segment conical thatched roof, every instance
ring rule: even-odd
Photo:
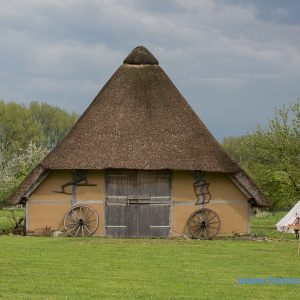
[[[69,133],[55,149],[54,148],[42,163],[43,168],[52,169],[96,169],[117,168],[140,169],[172,169],[229,172],[238,172],[241,168],[223,149],[211,134],[160,66],[151,62],[157,61],[147,49],[139,47],[132,51],[119,68],[102,89]]]
[[[44,169],[101,169],[116,168],[156,170],[161,169],[186,170],[198,170],[214,172],[235,173],[243,172],[241,168],[227,153],[215,139],[181,94],[160,66],[156,58],[145,48],[141,46],[134,49],[126,58],[124,62],[108,81],[68,134],[48,155],[39,165]]]

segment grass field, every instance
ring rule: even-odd
[[[291,285],[287,284],[279,285],[239,284],[237,279],[242,277],[253,278],[299,278],[299,256],[297,252],[298,244],[292,234],[293,241],[282,241],[271,253],[270,250],[276,242],[257,242],[231,239],[206,241],[171,239],[137,239],[83,238],[60,238],[5,236],[0,236],[0,299],[285,299],[299,299],[299,285]],[[265,232],[271,227],[272,217],[252,218],[253,227]]]
[[[276,212],[275,216],[273,217],[272,213],[267,213],[261,212],[256,216],[251,218],[251,233],[255,234],[255,233],[261,236],[277,239],[281,237],[283,233],[277,231],[275,224],[279,222],[287,213],[288,212]],[[289,239],[294,240],[295,238],[295,234],[289,233],[285,235],[284,240]]]

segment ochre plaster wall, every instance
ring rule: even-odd
[[[97,184],[97,186],[77,186],[76,195],[77,200],[105,200],[105,191],[104,187],[105,183],[104,174],[104,170],[92,170],[88,172],[87,177],[87,182],[90,184]]]
[[[208,188],[210,193],[212,197],[211,200],[247,200],[247,198],[240,190],[230,179],[226,174],[220,173],[216,173],[206,172],[205,175],[205,179],[207,183],[210,183],[209,188]]]
[[[221,228],[218,234],[232,234],[232,231],[243,233],[247,232],[248,228],[248,207],[247,198],[232,181],[228,178],[226,174],[220,173],[213,173],[205,172],[205,181],[210,184],[208,189],[212,197],[210,203],[205,205],[205,207],[214,210],[219,215],[221,222]],[[174,203],[173,210],[173,234],[189,234],[188,227],[188,219],[193,212],[201,207],[195,205],[197,198],[194,192],[193,184],[195,181],[191,175],[186,171],[173,171],[173,199]],[[227,203],[232,201],[242,202],[240,203]],[[182,205],[176,205],[180,200]],[[219,203],[214,203],[215,200]]]
[[[197,198],[194,192],[194,189],[193,184],[195,181],[191,175],[187,172],[189,171],[180,171],[174,170],[173,173],[173,201],[197,201]]]
[[[190,234],[188,228],[188,220],[190,216],[195,210],[199,209],[199,206],[173,206],[173,233],[174,235],[181,234]]]
[[[63,221],[66,213],[71,207],[71,203],[29,203],[29,230],[44,229],[46,226],[51,227],[51,230],[60,230],[64,229]]]
[[[72,180],[73,172],[72,170],[53,170],[36,189],[29,198],[29,229],[33,230],[51,226],[51,230],[60,230],[64,227],[63,222],[65,214],[71,207],[71,199],[72,195],[52,192],[55,190],[61,190],[61,185],[62,185]],[[97,184],[97,186],[76,186],[76,197],[77,205],[87,205],[95,209],[99,218],[99,225],[95,234],[103,234],[104,206],[105,195],[104,190],[105,181],[104,180],[104,171],[101,170],[97,171],[91,171],[87,173],[87,183]],[[89,203],[89,200],[93,201],[102,199],[103,203]],[[72,186],[69,186],[64,189],[69,192],[72,192]]]
[[[233,231],[240,233],[247,233],[248,227],[248,203],[232,203],[216,204],[209,203],[205,207],[214,211],[218,214],[221,222],[221,226],[219,234],[232,234]]]
[[[71,200],[71,195],[68,194],[58,193],[53,192],[53,190],[61,190],[61,185],[71,181],[72,179],[73,174],[72,170],[53,170],[35,190],[31,195],[30,194],[29,200]],[[71,192],[72,190],[72,186],[65,187],[65,191]]]

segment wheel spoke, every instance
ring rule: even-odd
[[[79,224],[77,223],[72,223],[68,224],[64,224],[67,226]]]
[[[72,221],[76,221],[76,219],[73,219],[67,216],[65,217],[72,220]]]
[[[90,224],[88,226],[96,228],[98,228]]]
[[[91,234],[90,230],[84,225],[83,225],[87,231]]]
[[[86,209],[85,213],[82,219],[84,220],[85,217],[88,211],[88,209]]]
[[[203,212],[200,212],[199,214],[199,218],[198,216],[200,222],[204,221],[203,220]]]
[[[212,226],[207,226],[208,229],[208,227],[210,228],[217,229],[215,230],[219,229]]]
[[[80,220],[76,213],[76,210],[74,209],[73,208],[72,213],[74,213],[74,215],[78,218],[76,219]]]
[[[77,226],[76,226],[72,228],[67,232],[69,234],[72,230],[76,230],[74,229],[80,225],[78,223]]]
[[[207,220],[210,213],[210,211],[209,211],[205,219],[206,224],[208,221]]]
[[[195,233],[201,229],[201,227],[198,227],[198,229],[192,232]]]
[[[199,220],[201,223],[201,220],[197,215],[196,213],[195,215]]]
[[[76,237],[80,229],[80,225],[75,235],[75,237]]]
[[[97,219],[92,219],[94,220],[84,221],[84,223],[88,222],[97,221]]]
[[[201,233],[206,230],[204,229],[206,228],[202,227],[200,233],[199,232],[199,237],[201,237]]]
[[[201,214],[202,221],[201,219],[202,223],[204,221],[205,222],[206,217],[205,219],[206,214],[205,211],[202,211]]]
[[[82,215],[81,206],[79,207],[80,209],[80,219],[82,219]]]
[[[207,225],[219,223],[220,222],[209,222],[211,223],[207,223]]]
[[[206,222],[208,223],[209,222],[217,216],[215,214],[211,219]]]
[[[206,228],[211,234],[212,236],[213,234],[207,226]]]
[[[200,224],[202,223],[194,220],[191,220],[191,221],[196,223]]]
[[[84,237],[83,225],[82,227],[81,225],[82,231],[82,236]]]
[[[95,212],[91,212],[93,213],[89,215],[84,221],[85,221],[90,218],[94,213],[95,215]]]

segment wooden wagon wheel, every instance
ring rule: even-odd
[[[64,218],[64,226],[69,236],[76,237],[87,237],[93,235],[97,229],[99,223],[99,219],[97,214],[95,210],[89,206],[85,205],[78,205],[69,209]]]
[[[216,212],[213,212],[215,211],[209,209],[203,208],[193,212],[189,218],[188,223],[188,228],[193,238],[200,239],[208,240],[211,239],[219,232],[221,224],[220,219]]]

